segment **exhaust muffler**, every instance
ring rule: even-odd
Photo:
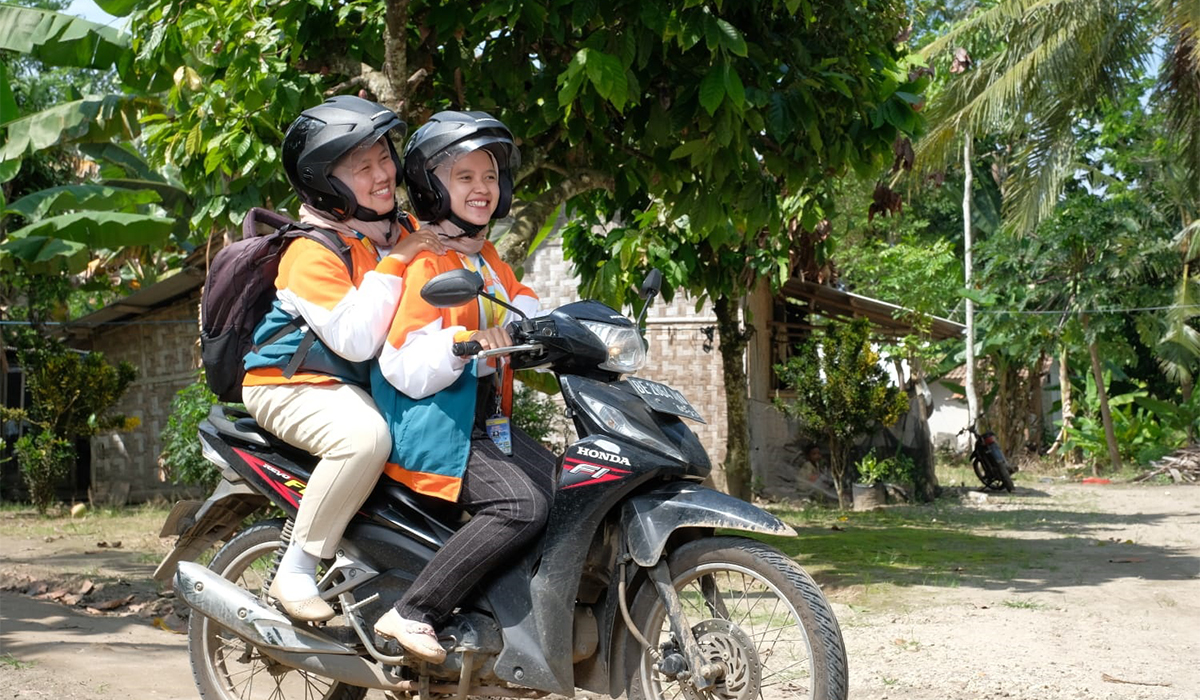
[[[194,611],[257,646],[288,652],[324,654],[357,654],[355,650],[336,641],[296,626],[282,613],[265,605],[249,592],[207,568],[193,562],[180,562],[174,581],[174,589]]]

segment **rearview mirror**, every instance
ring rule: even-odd
[[[445,308],[461,306],[474,300],[484,290],[484,281],[478,273],[463,269],[458,269],[439,274],[424,285],[420,291],[421,298],[434,307]]]
[[[656,267],[648,273],[639,291],[639,297],[644,300],[647,300],[658,295],[661,289],[662,281],[662,273]]]

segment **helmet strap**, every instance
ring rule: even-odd
[[[392,209],[382,215],[375,211],[359,205],[355,201],[355,206],[353,218],[363,221],[371,222],[396,219],[397,215],[397,207],[394,205]]]
[[[488,225],[479,225],[468,222],[464,220],[455,213],[451,212],[447,215],[446,220],[458,227],[462,230],[462,233],[454,236],[450,236],[447,238],[473,238]]]

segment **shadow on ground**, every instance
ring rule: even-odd
[[[944,499],[932,505],[891,507],[877,512],[815,514],[811,511],[776,511],[797,530],[798,538],[769,538],[771,543],[807,567],[822,586],[833,589],[883,583],[904,586],[922,585],[1039,592],[1074,586],[1091,586],[1130,576],[1155,581],[1194,581],[1200,571],[1200,558],[1187,549],[1143,544],[1128,539],[1130,528],[1159,524],[1166,516],[1161,514],[1121,514],[1050,508],[1024,500],[1039,493],[1019,490],[1015,497],[990,496],[988,509]]]

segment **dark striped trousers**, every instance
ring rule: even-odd
[[[547,518],[554,491],[556,458],[538,442],[514,426],[512,430],[513,456],[506,456],[477,426],[472,435],[471,451],[458,502],[472,517],[445,543],[395,606],[402,617],[439,626],[486,575],[501,562],[512,560],[519,551],[541,533]]]

